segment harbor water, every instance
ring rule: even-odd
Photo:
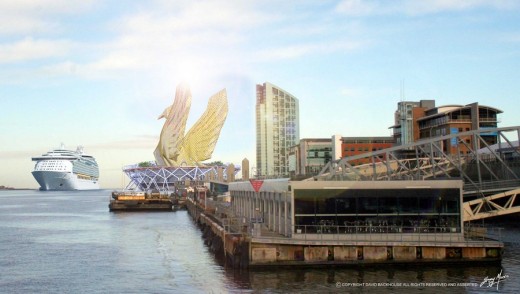
[[[108,210],[110,190],[63,192],[46,192],[31,190],[0,191],[0,293],[234,293],[314,293],[319,292],[378,293],[397,292],[437,293],[444,290],[453,293],[520,293],[520,231],[515,222],[495,221],[495,225],[503,226],[504,256],[502,263],[457,265],[395,265],[336,268],[329,267],[306,269],[282,268],[263,270],[239,270],[226,267],[225,263],[209,251],[202,238],[202,233],[186,211],[166,212],[137,212],[113,213]]]

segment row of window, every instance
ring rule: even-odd
[[[370,148],[368,147],[362,147],[356,148],[352,147],[350,148],[345,148],[344,151],[347,152],[356,152],[354,151],[362,152],[366,152],[370,151]],[[371,151],[376,151],[385,149],[380,147],[378,148],[371,148]]]
[[[309,190],[295,190],[294,194],[296,213],[301,214],[333,214],[394,213],[459,213],[460,193],[459,189],[365,189],[361,190],[357,189],[337,189],[315,190],[311,189]]]
[[[307,230],[307,232],[323,232],[336,233],[340,230],[345,233],[394,232],[416,232],[420,230],[436,232],[453,228],[456,232],[460,230],[460,189],[454,189],[349,189],[322,189],[314,190],[294,190],[295,224],[298,230]]]

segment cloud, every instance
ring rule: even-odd
[[[0,63],[11,63],[53,57],[62,56],[67,54],[73,46],[72,42],[64,40],[36,40],[32,38],[26,38],[24,39],[13,43],[0,45]]]
[[[0,23],[0,35],[14,35],[21,34],[29,32],[36,33],[50,31],[57,26],[55,22],[50,21],[46,21],[32,17],[21,15],[22,16],[12,15],[3,15],[0,11],[0,17],[2,20]]]
[[[404,12],[411,15],[417,15],[447,12],[460,12],[479,8],[496,9],[504,9],[513,8],[517,6],[514,1],[506,0],[459,0],[455,1],[449,0],[432,0],[416,1],[408,0],[403,2]]]
[[[248,28],[255,26],[267,19],[265,15],[248,6],[239,4],[233,5],[227,2],[216,4],[212,1],[199,1],[186,4],[173,10],[171,7],[166,11],[158,7],[150,7],[107,21],[107,28],[114,33],[113,37],[103,42],[87,44],[82,44],[74,58],[43,66],[42,72],[54,75],[65,74],[73,74],[83,77],[97,79],[124,77],[137,71],[143,74],[156,74],[165,71],[171,76],[188,76],[200,78],[219,74],[223,71],[239,71],[243,68],[242,57],[238,50],[249,37],[246,32]]]
[[[345,14],[349,15],[360,16],[367,15],[375,13],[380,5],[379,3],[374,1],[352,0],[342,0],[336,7],[336,11]]]
[[[265,49],[258,54],[258,60],[263,61],[269,61],[276,60],[297,58],[313,54],[327,54],[337,52],[348,52],[358,50],[369,45],[370,42],[356,41],[325,42],[320,42],[286,46],[287,47],[274,47],[269,49]]]
[[[268,14],[248,3],[225,1],[193,1],[181,6],[164,10],[159,6],[122,18],[113,23],[113,27],[124,32],[132,31],[138,33],[146,33],[146,34],[166,31],[171,32],[187,32],[201,29],[242,31],[268,21],[273,22],[281,17],[275,12]]]
[[[182,79],[202,84],[228,74],[240,74],[251,73],[250,68],[261,61],[296,59],[311,55],[335,52],[348,52],[366,47],[370,42],[356,40],[336,41],[338,26],[331,25],[330,20],[319,18],[300,12],[320,8],[317,4],[302,3],[299,10],[289,9],[288,4],[270,1],[269,5],[246,2],[211,1],[164,1],[156,0],[145,6],[128,7],[127,14],[105,20],[100,24],[110,33],[105,40],[63,42],[64,47],[47,45],[42,40],[26,39],[25,43],[32,43],[39,46],[26,48],[24,54],[16,54],[15,47],[25,44],[21,42],[0,47],[0,52],[10,53],[0,57],[0,63],[14,62],[52,57],[64,57],[51,62],[39,63],[36,69],[23,69],[17,75],[18,79],[37,76],[56,77],[62,75],[72,75],[88,79],[121,79],[134,77],[137,71],[142,79],[153,78],[154,83]],[[55,9],[45,8],[47,14],[71,12],[75,11],[63,1],[47,1],[54,4]],[[35,11],[36,4],[29,1],[26,7],[16,8],[29,15]],[[341,29],[344,35],[356,35],[357,28],[347,25]],[[61,22],[54,24],[45,22],[50,26],[62,26]],[[283,35],[284,43],[272,42],[279,39]],[[74,55],[65,55],[74,47]],[[279,9],[271,9],[275,3]],[[309,33],[315,37],[309,40]]]
[[[45,14],[57,14],[79,12],[83,11],[87,8],[92,6],[97,1],[93,0],[85,0],[75,3],[74,1],[64,0],[19,0],[15,1],[0,1],[0,11],[7,13],[20,13]]]
[[[54,32],[59,28],[59,23],[55,19],[57,15],[80,13],[84,13],[89,9],[93,7],[97,0],[72,1],[66,0],[20,0],[16,1],[0,1],[0,19],[2,19],[0,26],[0,35],[14,35],[47,32]]]
[[[497,9],[501,10],[506,9],[519,8],[519,3],[513,0],[459,0],[455,1],[451,0],[403,0],[397,1],[365,0],[343,0],[336,5],[336,12],[347,15],[356,16],[384,15],[397,14],[403,14],[413,16],[446,12],[461,12],[478,8]]]

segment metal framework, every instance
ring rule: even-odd
[[[226,166],[206,166],[160,167],[162,166],[144,167],[130,166],[123,169],[124,173],[131,179],[125,190],[135,190],[146,191],[150,190],[167,191],[174,190],[180,186],[190,186],[192,181],[199,185],[203,182],[226,182],[232,180],[228,178],[231,172],[233,176],[240,171],[240,167],[230,165]]]
[[[520,212],[520,197],[516,198],[520,193],[520,189],[513,189],[515,190],[508,191],[466,202],[463,204],[464,216],[464,221],[471,221],[496,216]]]
[[[413,143],[358,155],[327,163],[318,176],[308,180],[420,180],[440,178],[462,178],[464,182],[464,194],[482,197],[494,192],[505,191],[520,187],[520,153],[518,145],[511,143],[520,137],[520,126],[513,127],[482,129],[458,133],[421,140]],[[498,148],[494,149],[486,143],[484,137],[490,134],[496,134],[498,141]],[[443,147],[445,141],[456,142],[457,150],[456,154],[448,154]],[[354,166],[349,163],[355,160],[367,158],[371,160],[370,164]],[[464,145],[467,152],[463,155],[459,147]]]

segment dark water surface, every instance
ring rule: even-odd
[[[84,192],[0,191],[0,293],[251,293],[314,293],[318,292],[379,293],[438,293],[444,291],[451,293],[520,293],[520,231],[516,221],[496,223],[504,228],[505,254],[502,264],[421,266],[384,266],[357,268],[281,269],[246,271],[227,268],[204,245],[201,232],[186,212],[110,213],[108,209],[110,191],[102,190]],[[507,277],[491,287],[487,283],[482,284],[486,278],[496,278],[500,274]]]

